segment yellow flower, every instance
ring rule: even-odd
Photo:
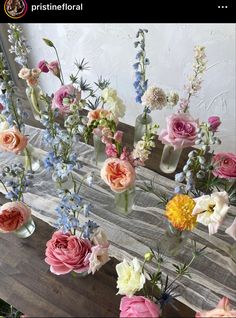
[[[132,261],[128,262],[125,260],[117,265],[116,266],[116,270],[118,275],[117,286],[118,290],[119,288],[118,294],[123,295],[130,296],[130,297],[134,295],[137,291],[139,291],[143,288],[145,281],[145,277],[143,273],[142,272],[142,268],[137,258],[134,258]]]
[[[173,226],[181,231],[186,230],[192,230],[196,225],[196,216],[192,215],[193,210],[196,203],[195,202],[192,198],[187,195],[179,194],[176,195],[176,196],[167,203],[166,208],[165,214]]]

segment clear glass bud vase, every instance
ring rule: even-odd
[[[100,137],[94,134],[93,135],[94,151],[95,161],[97,166],[101,168],[104,162],[107,158],[105,151],[106,145],[102,142]]]
[[[163,150],[160,165],[160,170],[167,174],[173,173],[176,169],[182,152],[182,148],[175,150],[174,151],[174,147],[171,145],[165,145]]]
[[[23,153],[24,155],[24,165],[26,170],[28,171],[39,172],[40,168],[42,168],[42,160],[40,160],[40,156],[37,151],[37,148],[33,147],[32,145],[28,144]]]
[[[161,240],[161,248],[164,254],[168,256],[175,256],[179,254],[182,250],[187,241],[189,232],[187,231],[181,231],[175,228],[169,223],[168,224],[167,229],[164,235],[164,236]]]
[[[44,102],[42,101],[40,97],[43,93],[42,90],[39,85],[35,85],[37,86],[28,86],[26,89],[26,94],[30,103],[35,120],[40,121],[41,116],[41,112],[45,110]]]
[[[18,230],[14,231],[14,233],[17,237],[22,238],[26,238],[30,236],[34,233],[35,229],[35,224],[32,218],[33,217],[30,217],[25,224],[22,225]]]
[[[55,187],[58,189],[63,190],[68,189],[68,190],[72,189],[74,185],[73,180],[72,174],[70,172],[67,176],[63,177],[59,177],[56,172],[53,172],[52,177],[53,182],[55,183]]]
[[[152,117],[148,114],[145,112],[141,114],[136,118],[135,124],[134,139],[134,146],[136,145],[138,141],[142,139],[142,138],[146,132],[148,127],[152,122]]]
[[[128,189],[123,192],[119,193],[115,193],[115,207],[116,211],[125,214],[127,214],[131,212],[133,207],[135,195],[135,186],[133,187]]]

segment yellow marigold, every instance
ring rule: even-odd
[[[193,210],[196,203],[195,202],[192,198],[187,195],[179,194],[176,195],[176,196],[167,203],[166,208],[165,214],[173,226],[181,231],[186,230],[192,230],[196,225],[196,216],[192,215]]]

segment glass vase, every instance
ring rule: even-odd
[[[152,117],[148,114],[145,111],[136,118],[135,124],[134,139],[134,146],[136,145],[138,141],[142,139],[142,138],[146,132],[148,127],[152,122]]]
[[[68,176],[63,177],[59,177],[56,172],[53,172],[52,177],[53,182],[55,183],[55,187],[58,189],[64,190],[67,189],[69,190],[73,188],[74,186],[73,180],[72,178],[72,174],[70,173],[69,172]]]
[[[24,163],[25,169],[30,171],[37,172],[42,168],[42,160],[40,160],[40,156],[36,148],[29,144],[28,144],[23,153],[24,157]]]
[[[174,256],[178,255],[181,250],[183,249],[186,242],[188,238],[188,231],[181,231],[172,226],[169,222],[168,226],[163,238],[161,240],[161,248],[164,255],[170,256]]]
[[[42,90],[39,85],[35,85],[37,86],[28,86],[26,89],[26,94],[31,106],[31,107],[35,120],[40,121],[41,116],[41,112],[45,110],[44,102],[40,99],[40,97],[43,93]]]
[[[171,145],[167,145],[167,143],[164,147],[160,163],[160,170],[165,173],[168,174],[173,173],[176,169],[182,152],[182,148],[175,150],[174,151],[174,147]]]
[[[115,193],[115,207],[116,211],[121,213],[123,214],[127,214],[131,212],[133,207],[135,195],[135,187],[132,187],[120,193]]]
[[[35,224],[32,218],[33,217],[30,217],[25,224],[22,225],[18,230],[14,231],[14,233],[17,237],[22,238],[26,238],[30,236],[34,233],[35,229]]]
[[[100,137],[94,134],[93,135],[94,153],[96,165],[97,166],[100,168],[101,168],[104,162],[107,158],[105,151],[106,145],[102,142]]]

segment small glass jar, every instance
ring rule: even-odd
[[[167,230],[166,231],[163,238],[161,240],[161,248],[164,255],[169,256],[174,256],[178,255],[181,250],[183,249],[186,242],[187,241],[189,232],[187,231],[181,231],[172,226],[172,224],[168,222]]]
[[[96,165],[101,168],[104,162],[107,158],[105,151],[106,145],[102,142],[100,137],[95,134],[93,134],[93,135],[94,153]]]
[[[67,189],[69,190],[73,188],[74,185],[72,177],[72,174],[70,173],[66,176],[62,178],[58,176],[56,172],[53,172],[52,177],[53,182],[55,183],[55,187],[58,189],[64,190]]]
[[[40,160],[40,156],[37,151],[37,148],[33,147],[32,145],[28,144],[23,153],[24,155],[24,165],[26,170],[28,171],[38,172],[42,166],[42,161]]]
[[[135,186],[134,186],[120,193],[115,193],[115,207],[116,211],[125,214],[129,214],[132,210],[134,202],[135,196]]]
[[[182,148],[175,150],[174,151],[174,147],[172,145],[166,144],[164,147],[160,163],[160,170],[163,172],[167,174],[173,173],[176,169],[179,162],[180,157],[182,152]]]
[[[142,138],[146,132],[148,127],[152,122],[152,117],[148,114],[145,111],[136,118],[135,124],[134,139],[134,146],[136,145],[138,141],[142,139]]]
[[[35,229],[35,224],[31,216],[30,217],[25,224],[22,225],[18,230],[14,231],[14,233],[17,237],[22,238],[26,238],[30,236],[34,233]]]
[[[26,89],[26,94],[31,106],[34,118],[36,119],[34,120],[40,121],[41,116],[41,112],[45,110],[44,102],[40,98],[43,93],[42,90],[39,85],[35,85],[37,86],[28,86]]]

